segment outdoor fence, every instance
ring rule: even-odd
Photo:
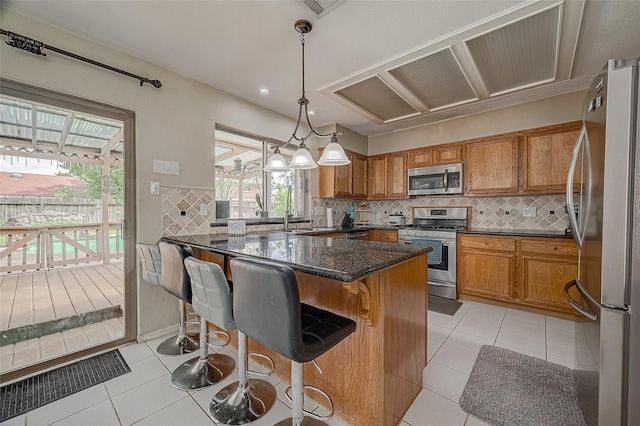
[[[0,272],[25,271],[63,266],[123,257],[124,247],[120,223],[109,223],[108,230],[104,231],[102,223],[93,223],[78,225],[58,225],[39,227],[0,227],[0,240],[5,247],[0,253]],[[103,246],[105,237],[109,243],[109,250],[105,253]]]
[[[68,199],[57,197],[23,196],[0,196],[0,224],[6,224],[7,221],[20,216],[34,216],[50,211],[72,215],[81,216],[83,223],[96,223],[102,221],[102,204],[99,200],[82,198],[78,199]],[[120,222],[124,217],[122,204],[109,204],[109,222],[112,223]],[[36,225],[35,223],[30,223],[29,226]]]

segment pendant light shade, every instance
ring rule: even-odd
[[[310,153],[306,147],[303,140],[299,146],[298,150],[294,153],[289,164],[289,169],[312,169],[317,167],[317,165],[313,159]]]
[[[270,172],[286,172],[290,170],[290,168],[287,164],[285,158],[281,155],[279,147],[276,147],[274,153],[270,158],[264,168],[265,171]]]
[[[321,157],[318,161],[317,164],[325,166],[338,166],[350,164],[351,162],[345,153],[342,147],[338,143],[335,133],[331,138],[330,142],[325,148]]]

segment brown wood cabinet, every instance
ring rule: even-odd
[[[578,251],[575,243],[571,240],[548,238],[523,238],[520,243],[521,247],[518,293],[518,299],[524,304],[570,313],[575,313],[563,294],[563,288],[566,283],[576,278],[578,263]],[[573,295],[578,300],[578,295]]]
[[[395,230],[375,229],[369,231],[370,241],[389,242],[398,243],[398,232],[399,231]]]
[[[425,167],[440,165],[458,163],[462,163],[462,149],[463,145],[460,142],[455,144],[450,144],[438,145],[416,149],[408,151],[408,168]]]
[[[516,193],[518,189],[518,137],[514,136],[490,140],[485,140],[466,144],[464,169],[465,187],[465,194],[479,195],[496,194],[509,194]]]
[[[580,122],[574,122],[567,125],[549,127],[526,133],[523,138],[523,192],[564,192],[566,187],[566,181],[573,149],[580,131]],[[575,191],[579,190],[581,171],[581,162],[578,160],[575,176]]]
[[[319,196],[325,198],[341,198],[364,199],[367,197],[367,157],[361,154],[344,150],[351,163],[343,166],[319,166]]]
[[[460,293],[566,313],[575,314],[573,309],[566,300],[563,293],[563,286],[577,276],[578,257],[577,248],[573,240],[558,238],[530,237],[508,237],[478,234],[460,234],[458,249],[458,289]],[[579,299],[576,293],[573,298]]]
[[[407,191],[407,156],[403,153],[394,153],[374,156],[368,158],[368,176],[369,188],[368,199],[399,199],[408,198]]]
[[[516,253],[515,240],[511,238],[485,235],[460,235],[459,240],[457,272],[458,272],[458,291],[462,294],[468,294],[500,300],[514,300]]]
[[[368,157],[368,180],[369,184],[368,189],[368,199],[377,199],[386,198],[387,194],[387,155],[382,156]]]

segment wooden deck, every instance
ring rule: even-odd
[[[122,305],[123,299],[123,261],[116,261],[109,264],[95,263],[90,265],[52,269],[30,272],[0,274],[0,332],[17,328],[64,319]]]

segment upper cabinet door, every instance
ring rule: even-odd
[[[408,168],[428,167],[434,165],[434,149],[431,147],[426,147],[424,148],[416,149],[408,151]]]
[[[406,154],[399,154],[387,155],[387,198],[399,199],[402,198],[408,198],[407,189],[407,177]]]
[[[580,130],[580,122],[559,128],[554,128],[525,134],[523,144],[524,172],[523,192],[552,193],[564,193],[566,189],[567,174],[573,149]],[[581,161],[578,161],[575,173],[574,186],[577,193],[580,184],[581,170]]]
[[[368,158],[368,190],[370,199],[383,198],[387,198],[387,156],[377,156]]]
[[[518,189],[518,136],[492,140],[467,143],[464,166],[466,194],[476,195],[493,194],[505,194],[516,193]]]
[[[459,163],[463,162],[462,161],[462,145],[447,145],[442,147],[436,146],[434,147],[435,153],[435,159],[434,164],[439,165]]]
[[[352,190],[354,198],[363,199],[367,199],[367,157],[359,154],[355,154],[351,157],[352,165]]]
[[[335,197],[349,197],[353,195],[352,176],[353,154],[346,153],[348,158],[352,161],[352,163],[347,165],[339,166],[334,166],[335,180],[335,184],[334,193]]]

